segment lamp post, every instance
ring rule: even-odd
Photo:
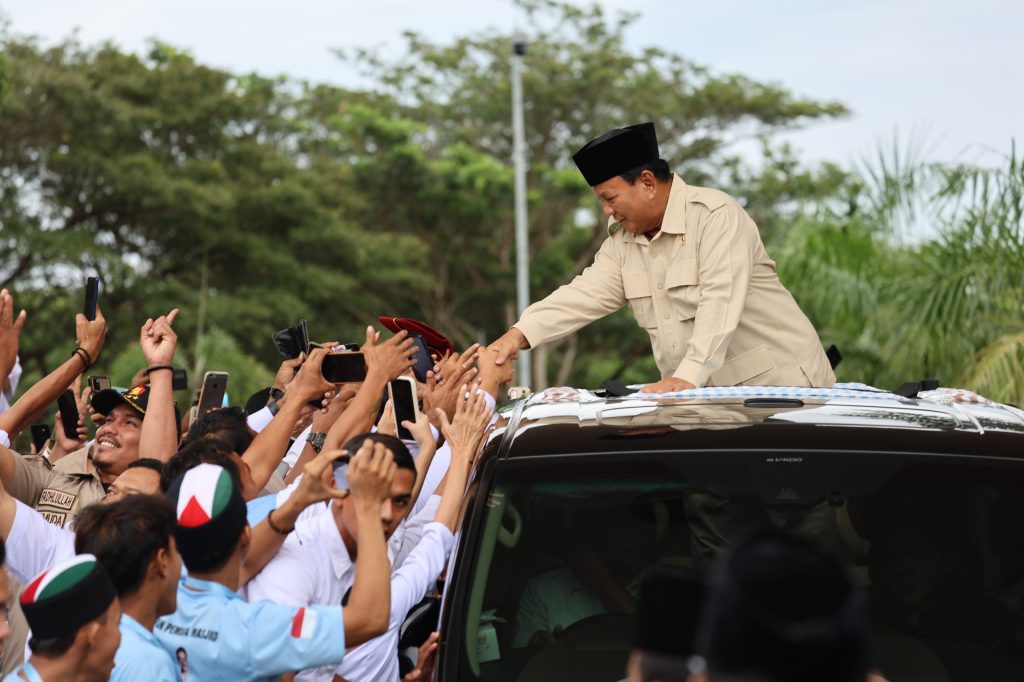
[[[515,179],[515,226],[517,314],[521,315],[530,302],[529,289],[529,252],[526,189],[526,148],[521,75],[526,48],[526,42],[524,36],[518,35],[513,38],[513,51],[511,63],[513,129],[514,141],[513,156]],[[532,385],[530,351],[522,351],[519,356],[518,365],[519,384]]]

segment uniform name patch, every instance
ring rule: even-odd
[[[66,513],[39,511],[40,515],[48,522],[59,527],[63,528],[65,525],[67,517]]]
[[[46,488],[41,493],[38,504],[47,504],[61,509],[70,510],[78,496],[56,489]]]

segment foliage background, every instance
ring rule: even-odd
[[[495,338],[514,321],[514,255],[508,36],[487,31],[438,45],[410,31],[400,52],[339,51],[339,58],[358,65],[370,86],[359,90],[213,69],[169,45],[154,42],[145,55],[127,54],[110,44],[82,45],[74,37],[52,47],[3,30],[0,42],[0,281],[31,314],[22,337],[23,389],[66,357],[73,345],[73,314],[80,308],[84,276],[98,272],[105,282],[102,304],[112,330],[98,371],[124,386],[141,363],[136,337],[143,319],[179,306],[180,354],[194,387],[205,369],[228,369],[235,403],[268,383],[279,359],[269,339],[272,332],[306,316],[316,339],[358,340],[379,314],[426,319],[463,345]],[[585,268],[605,235],[590,192],[570,162],[571,151],[605,129],[642,120],[656,121],[663,154],[689,183],[721,187],[737,197],[758,223],[784,281],[817,326],[825,346],[835,342],[846,356],[837,375],[886,387],[931,375],[1005,401],[1024,402],[1024,233],[1024,165],[1014,153],[995,169],[959,163],[923,163],[898,141],[858,167],[808,166],[778,140],[778,133],[849,113],[844,104],[798,97],[781,86],[715,70],[664,50],[627,51],[622,35],[635,16],[607,16],[598,8],[545,0],[523,0],[530,21],[526,75],[532,294],[536,300]],[[534,387],[553,384],[596,385],[608,377],[638,383],[656,376],[646,337],[623,311],[536,353]]]

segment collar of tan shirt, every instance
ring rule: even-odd
[[[669,198],[662,221],[661,232],[669,234],[686,234],[686,224],[685,220],[687,199],[687,185],[678,175],[672,173]],[[621,231],[623,242],[635,242],[645,244],[650,243],[645,235],[635,235],[620,228],[618,223],[609,218],[608,231],[610,236]]]

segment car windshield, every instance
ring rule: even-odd
[[[464,603],[455,606],[466,635],[455,645],[460,679],[510,681],[621,680],[634,632],[632,609],[643,576],[667,566],[693,577],[692,607],[677,615],[680,633],[694,633],[708,571],[718,553],[742,533],[764,525],[789,530],[834,549],[847,559],[868,597],[873,665],[890,680],[1024,680],[1024,468],[1017,461],[868,453],[685,453],[614,455],[503,461],[495,472],[483,516],[472,524],[461,544],[472,553],[472,566],[465,572]]]

